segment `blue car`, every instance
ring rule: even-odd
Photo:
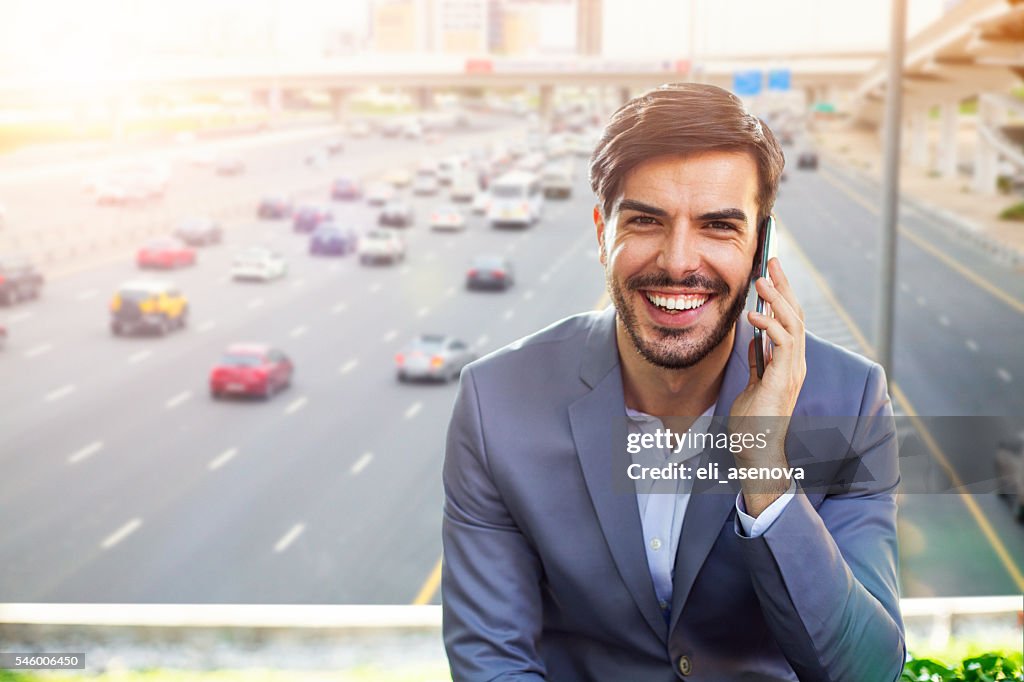
[[[350,228],[342,228],[330,222],[319,226],[311,236],[309,250],[312,255],[343,255],[356,251],[358,239],[355,231]]]

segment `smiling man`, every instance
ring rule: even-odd
[[[445,463],[443,607],[445,640],[454,680],[708,680],[781,680],[887,682],[899,678],[905,656],[896,582],[896,440],[884,375],[879,366],[806,333],[799,303],[777,259],[770,261],[769,278],[754,279],[762,234],[774,202],[784,158],[773,136],[732,94],[710,85],[680,84],[661,87],[627,103],[612,118],[591,158],[590,177],[597,201],[593,214],[600,257],[613,307],[565,319],[466,367],[449,429]],[[796,460],[824,474],[818,487],[805,489],[797,480],[747,480],[731,494],[684,478],[655,481],[627,477],[626,470],[683,467],[713,460],[741,472],[783,470]],[[666,427],[708,434],[716,417],[732,429],[750,418],[769,418],[763,446],[720,452],[668,448],[625,455],[627,442],[651,442]],[[787,429],[791,419],[835,416],[858,418],[842,448],[826,438],[809,447]],[[762,377],[754,367],[754,327],[768,335],[774,347]],[[752,282],[775,316],[742,312]],[[851,461],[871,475],[849,477]]]

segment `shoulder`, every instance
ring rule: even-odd
[[[804,385],[798,405],[807,408],[825,406],[832,414],[862,414],[868,403],[881,399],[888,400],[885,373],[879,364],[859,354],[837,345],[808,332],[806,336],[805,354],[807,369]]]

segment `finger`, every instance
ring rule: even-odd
[[[777,257],[773,257],[769,262],[768,267],[769,275],[776,288],[779,292],[790,304],[801,320],[804,320],[804,313],[797,297]]]
[[[751,310],[748,314],[748,318],[751,324],[767,333],[774,346],[770,363],[766,357],[766,377],[770,369],[774,372],[787,372],[795,375],[797,373],[792,365],[796,356],[793,336],[786,330],[778,319],[759,314]]]
[[[766,278],[759,278],[755,284],[758,295],[771,305],[773,314],[781,323],[784,328],[795,336],[803,336],[803,321],[791,304],[781,293],[773,283]]]

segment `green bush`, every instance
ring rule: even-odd
[[[1024,681],[1024,670],[1022,670],[1022,654],[1006,654],[994,652],[966,658],[954,668],[932,659],[913,659],[906,664],[900,682],[993,682],[1001,680],[1014,681]]]
[[[1016,221],[1024,221],[1024,201],[1005,208],[999,215],[1000,219]]]

